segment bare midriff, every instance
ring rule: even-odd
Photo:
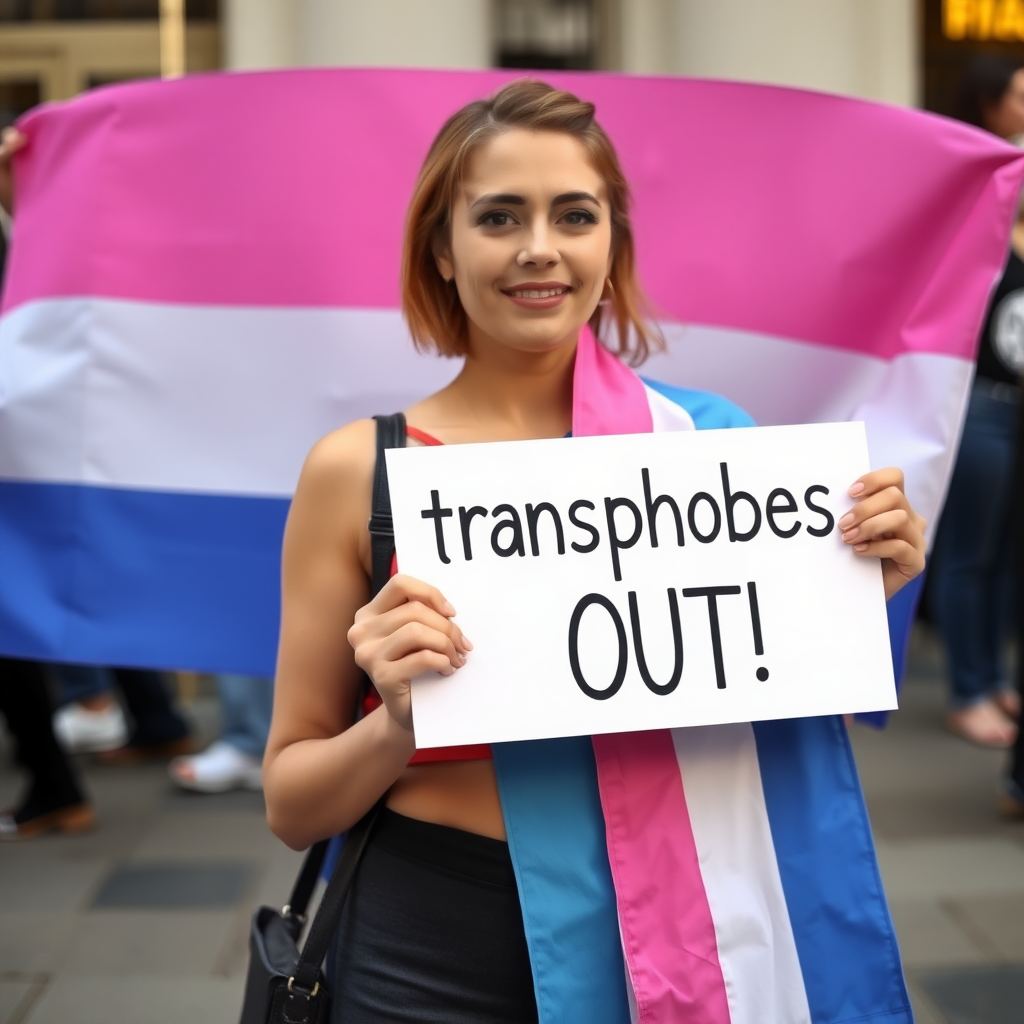
[[[443,762],[408,766],[391,788],[387,802],[388,808],[408,817],[456,828],[505,841],[506,836],[493,761],[481,759]]]

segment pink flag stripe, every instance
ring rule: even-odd
[[[635,193],[635,225],[641,271],[660,319],[715,325],[888,357],[910,350],[971,357],[979,324],[978,291],[987,292],[1001,265],[1024,157],[987,134],[914,112],[806,92],[691,80],[543,73],[594,102],[621,155]],[[31,144],[17,162],[19,201],[15,247],[5,302],[7,308],[50,297],[87,296],[217,306],[396,308],[402,219],[418,167],[434,133],[453,110],[507,82],[516,73],[338,70],[223,75],[104,88],[66,104],[46,106],[23,120]]]
[[[581,437],[652,431],[653,419],[648,397],[648,390],[638,376],[625,369],[620,361],[602,346],[597,344],[589,327],[584,327],[574,362],[573,435]]]
[[[729,1005],[716,942],[715,926],[706,894],[671,734],[663,731],[595,736],[592,740],[599,765],[599,784],[605,820],[609,859],[617,895],[624,952],[642,1024],[676,1024],[683,1019],[694,1024],[730,1024]],[[665,878],[673,878],[673,885],[664,885]],[[673,965],[669,976],[663,965]]]

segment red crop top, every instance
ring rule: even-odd
[[[409,763],[413,765],[417,764],[464,760],[492,759],[491,747],[486,744],[471,745],[423,749],[415,753]],[[444,443],[414,427],[407,426],[406,431],[407,435],[427,446],[437,446]],[[364,716],[384,703],[375,688],[371,687],[363,702]],[[392,557],[391,576],[397,574],[397,556]]]

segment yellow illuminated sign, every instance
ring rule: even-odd
[[[943,0],[943,34],[952,41],[965,39],[1016,42],[1024,41],[1024,0]]]

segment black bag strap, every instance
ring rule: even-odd
[[[330,940],[337,928],[343,905],[353,882],[358,866],[385,798],[383,797],[349,831],[301,952],[293,977],[289,982],[289,990],[311,998],[316,994],[322,964],[325,958]]]
[[[331,840],[327,839],[315,843],[307,853],[293,887],[288,903],[283,909],[282,916],[294,918],[304,923],[308,904],[320,873]]]
[[[337,928],[342,909],[379,812],[386,799],[386,795],[349,830],[303,947],[293,975],[288,984],[292,1012],[300,1019],[304,1016],[302,1002],[309,1009],[308,1003],[317,993],[320,973],[330,940]],[[376,454],[371,511],[368,527],[371,537],[371,592],[374,597],[389,580],[395,547],[393,524],[385,454],[385,449],[406,446],[406,423],[404,414],[400,413],[376,416]],[[285,916],[303,919],[330,841],[324,840],[313,845],[307,854],[295,883]]]
[[[393,523],[385,454],[385,449],[403,447],[406,443],[406,422],[404,414],[400,413],[373,417],[377,424],[376,439],[376,459],[373,486],[371,515],[367,525],[371,538],[371,563],[372,567],[371,586],[372,595],[376,596],[390,578],[392,561],[395,549]]]

